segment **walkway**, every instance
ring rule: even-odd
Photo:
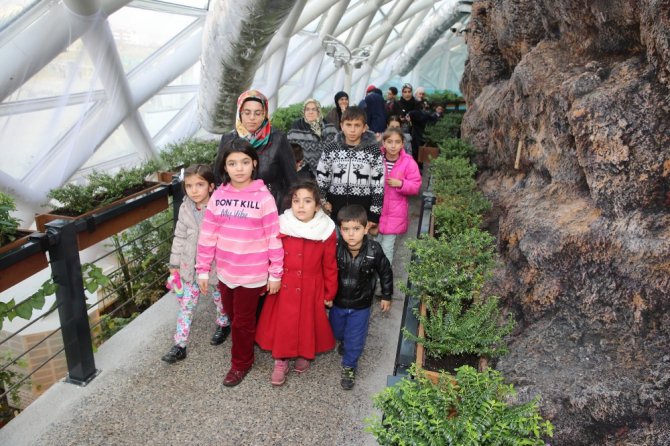
[[[230,342],[216,347],[209,345],[215,311],[212,301],[203,301],[198,308],[187,359],[169,366],[159,359],[170,348],[176,313],[176,300],[168,294],[103,345],[96,354],[96,365],[102,372],[86,388],[58,382],[18,417],[0,431],[0,445],[177,445],[376,445],[374,438],[364,431],[365,418],[376,413],[372,405],[372,396],[382,390],[393,370],[404,297],[397,284],[406,282],[404,266],[409,257],[402,238],[398,240],[394,267],[396,290],[391,311],[385,315],[374,305],[367,344],[361,360],[355,388],[351,391],[342,390],[339,384],[340,358],[335,351],[317,357],[310,371],[300,376],[293,372],[282,387],[274,388],[269,382],[273,361],[268,353],[257,350],[255,366],[243,382],[235,388],[222,388],[221,381],[230,363]],[[407,236],[415,237],[421,199],[412,199],[412,224]]]

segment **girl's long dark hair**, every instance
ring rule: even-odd
[[[230,181],[230,177],[225,170],[225,167],[227,159],[232,153],[240,152],[250,157],[255,164],[255,166],[252,172],[252,180],[257,179],[259,164],[259,158],[256,150],[245,138],[234,138],[222,146],[216,161],[215,162],[215,170],[220,176],[222,184],[228,184]]]

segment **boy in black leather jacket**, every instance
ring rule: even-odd
[[[342,356],[341,387],[347,391],[354,387],[357,362],[362,353],[367,335],[369,321],[376,283],[378,274],[380,279],[382,294],[381,309],[383,313],[390,309],[393,290],[393,275],[390,263],[385,256],[379,243],[366,237],[367,229],[367,212],[361,205],[347,205],[338,212],[337,217],[341,236],[338,241],[337,252],[338,276],[338,290],[333,302],[329,317],[335,338],[341,342],[337,350]]]

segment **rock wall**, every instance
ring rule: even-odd
[[[490,289],[505,298],[520,323],[510,346],[511,353],[496,364],[518,388],[521,399],[541,395],[543,412],[556,426],[554,445],[670,445],[670,1],[476,0],[466,38],[470,52],[461,85],[468,107],[462,128],[463,137],[477,146],[481,188],[495,204],[489,223],[497,235],[502,261]]]

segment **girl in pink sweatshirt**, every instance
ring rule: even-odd
[[[227,143],[223,151],[220,175],[223,181],[222,185],[214,191],[208,203],[201,227],[196,266],[199,287],[206,289],[209,270],[214,258],[223,306],[231,321],[232,332],[231,367],[223,381],[224,386],[231,387],[240,383],[253,365],[257,307],[260,296],[265,293],[274,294],[279,291],[283,269],[283,249],[279,236],[279,224],[277,208],[273,197],[262,180],[254,179],[258,169],[258,154],[248,141],[238,138]]]

